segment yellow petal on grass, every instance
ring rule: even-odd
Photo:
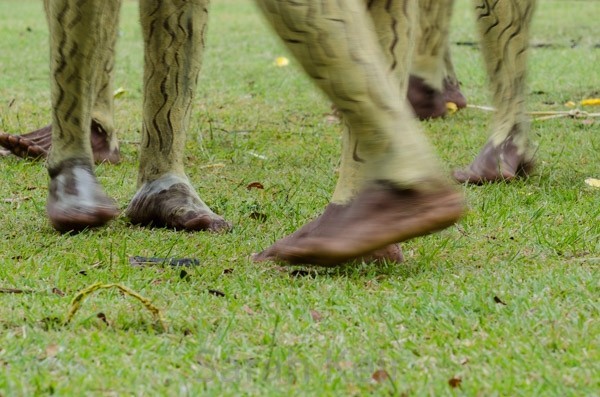
[[[569,101],[565,103],[565,106],[570,108],[574,108],[576,105],[576,103],[572,101]]]
[[[114,91],[113,96],[114,98],[118,98],[126,94],[128,92],[122,87],[120,87]]]
[[[600,188],[600,179],[594,178],[587,178],[586,180],[585,178],[585,183],[590,186],[596,188]]]
[[[600,104],[600,98],[589,98],[581,101],[581,105],[584,106],[599,106]]]
[[[457,112],[458,111],[458,107],[456,103],[452,102],[446,102],[446,108],[449,116]]]
[[[280,67],[284,67],[289,65],[289,59],[285,57],[277,57],[275,60],[275,66]]]

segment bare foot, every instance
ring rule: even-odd
[[[88,161],[75,159],[65,161],[55,168],[49,170],[50,177],[49,192],[47,203],[47,213],[51,223],[55,229],[61,232],[79,231],[89,227],[95,227],[103,225],[118,215],[118,210],[113,200],[106,196],[98,182]]]
[[[293,244],[294,240],[301,239],[315,233],[319,233],[321,229],[331,222],[335,222],[338,217],[343,214],[345,206],[339,204],[329,203],[323,213],[315,219],[306,224],[296,231],[278,242],[284,244]],[[357,258],[351,258],[354,260],[360,260],[366,262],[380,262],[385,260],[400,263],[404,260],[401,248],[398,244],[391,244]],[[254,256],[254,261],[258,262],[273,259],[267,256],[268,250]]]
[[[14,135],[0,132],[0,145],[18,157],[35,159],[47,157],[48,151],[51,145],[51,126],[49,125],[23,135]]]
[[[126,213],[132,223],[146,226],[163,227],[192,231],[205,230],[218,232],[230,229],[231,225],[222,218],[214,213],[199,197],[187,179],[171,174],[149,183],[144,184],[135,195],[127,209]]]
[[[52,144],[52,128],[50,124],[39,129],[29,133],[21,135],[14,135],[0,132],[0,146],[6,148],[13,154],[23,158],[38,159],[47,157]],[[100,124],[92,119],[91,130],[91,141],[94,160],[97,163],[107,162],[112,164],[116,164],[120,162],[120,153],[118,148],[111,150],[109,145],[110,143],[106,132]]]
[[[467,104],[467,100],[460,90],[459,84],[450,80],[447,77],[444,81],[444,85],[443,98],[446,103],[450,102],[456,104],[458,109],[466,108]]]
[[[517,177],[526,176],[533,170],[533,160],[525,158],[523,154],[518,154],[518,150],[511,137],[498,146],[494,146],[492,142],[488,142],[482,149],[478,155],[468,168],[464,170],[458,170],[453,173],[455,179],[461,183],[480,184],[488,182],[496,182],[509,181]]]
[[[410,74],[407,98],[415,113],[421,120],[432,118],[444,117],[447,111],[444,95],[440,91],[433,88],[426,84],[423,79]]]
[[[385,182],[378,182],[365,189],[350,203],[339,208],[334,219],[325,222],[321,221],[317,226],[303,233],[293,234],[280,240],[264,251],[255,256],[255,261],[277,260],[295,264],[337,265],[366,255],[389,245],[445,228],[453,224],[462,216],[464,209],[463,195],[448,187],[441,187],[439,191],[430,193],[413,190],[400,190]]]

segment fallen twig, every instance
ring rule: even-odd
[[[124,286],[117,284],[109,284],[95,283],[78,292],[76,296],[72,300],[70,308],[64,323],[65,325],[69,323],[79,309],[83,301],[87,296],[100,289],[117,288],[125,294],[130,296],[138,300],[151,312],[154,317],[161,325],[164,331],[167,331],[167,327],[161,312],[157,307],[152,304],[150,300],[140,295],[136,292]]]
[[[572,110],[564,111],[534,111],[526,112],[527,115],[533,116],[531,120],[537,121],[546,120],[565,117],[574,118],[591,118],[600,117],[600,113],[590,113],[577,108]],[[493,112],[496,110],[494,107],[479,105],[470,105],[470,104],[466,107],[486,111]]]

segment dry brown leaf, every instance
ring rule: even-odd
[[[53,344],[48,345],[45,350],[45,358],[50,358],[55,357],[58,353],[60,349],[59,345],[53,343]]]
[[[243,305],[242,308],[243,311],[249,315],[254,315],[255,313],[255,311],[247,305]]]
[[[110,325],[105,314],[102,312],[100,312],[95,316],[102,321],[105,325],[110,326]]]
[[[374,372],[371,377],[374,381],[380,383],[386,381],[390,378],[389,374],[386,370],[382,369],[379,369]]]
[[[319,322],[323,319],[323,315],[319,312],[315,310],[310,310],[311,318],[312,316],[313,321],[318,322]]]
[[[63,296],[65,296],[65,293],[59,289],[55,287],[52,288],[52,293],[53,293],[62,297]]]
[[[258,182],[252,182],[246,186],[247,190],[250,190],[254,188],[259,189],[264,189],[264,187],[262,183]]]
[[[460,377],[456,377],[456,376],[448,380],[448,384],[453,388],[457,388],[461,386],[462,380]]]

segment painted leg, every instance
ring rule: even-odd
[[[114,50],[117,37],[118,21],[111,21],[103,28],[107,37],[109,49],[103,53],[106,59],[98,60],[103,67],[98,75],[96,85],[97,89],[96,98],[92,111],[92,118],[90,134],[93,156],[96,163],[107,162],[113,164],[120,162],[120,156],[117,137],[113,120],[113,87],[112,83],[114,64]],[[14,135],[0,132],[0,146],[9,150],[12,154],[24,158],[39,159],[47,157],[52,144],[52,123],[37,130],[21,135]],[[48,12],[48,0],[45,6]]]
[[[460,90],[460,83],[457,77],[452,60],[450,48],[450,44],[446,39],[446,48],[444,52],[444,69],[443,90],[443,95],[445,103],[455,103],[458,109],[464,109],[467,105],[467,100]]]
[[[454,172],[454,176],[460,182],[477,184],[489,182],[509,181],[518,176],[527,175],[533,167],[534,146],[529,137],[528,119],[525,113],[525,91],[526,57],[529,44],[529,28],[536,4],[535,0],[508,0],[491,4],[487,1],[475,0],[477,19],[482,41],[482,49],[493,95],[493,104],[496,109],[493,122],[492,133],[488,141],[468,169]]]
[[[117,0],[96,1],[92,0],[54,0],[46,2],[50,35],[51,86],[52,114],[52,145],[47,162],[50,179],[47,212],[51,223],[59,232],[75,231],[104,224],[119,214],[114,201],[105,195],[95,176],[93,169],[93,157],[90,142],[91,110],[97,90],[96,84],[102,59],[106,59],[106,52],[111,51],[106,28],[116,20],[120,4]]]
[[[410,72],[409,87],[407,97],[417,116],[421,119],[443,117],[446,113],[446,103],[444,95],[445,61],[444,57],[449,48],[448,34],[454,0],[419,0],[419,21],[418,25],[415,50]]]
[[[143,124],[138,183],[139,188],[126,211],[131,223],[187,230],[200,230],[221,231],[231,227],[224,219],[214,213],[200,198],[186,176],[183,163],[185,142],[191,108],[201,65],[205,31],[208,15],[208,0],[177,0],[161,2],[140,0],[140,12],[145,49]]]
[[[358,0],[330,3],[314,1],[294,1],[259,0],[258,3],[267,18],[305,69],[341,112],[361,151],[357,156],[364,160],[364,168],[356,183],[358,193],[346,204],[338,207],[332,219],[281,240],[256,256],[254,260],[280,260],[292,263],[336,265],[395,243],[449,226],[461,216],[463,209],[463,196],[454,191],[438,167],[437,160],[412,117],[398,88],[399,82],[389,70],[384,53],[379,45],[373,22],[367,14],[363,2]]]

